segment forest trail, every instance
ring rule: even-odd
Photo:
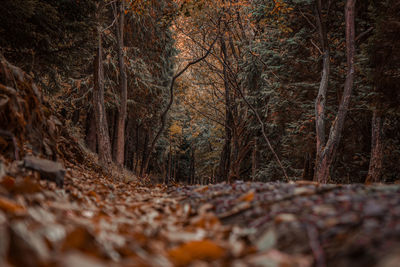
[[[230,20],[222,29],[200,13],[206,6],[182,5],[176,15],[193,12],[193,21],[186,21],[187,29],[198,29],[197,25],[207,25],[206,36],[196,30],[188,36],[216,45],[209,62],[205,77],[215,77],[204,85],[212,90],[200,96],[184,82],[178,86],[185,91],[176,93],[176,103],[183,101],[185,95],[190,95],[194,110],[217,111],[219,120],[204,123],[202,116],[197,116],[196,131],[180,140],[173,136],[191,128],[188,122],[196,113],[183,114],[179,108],[171,108],[170,128],[165,133],[161,154],[152,155],[157,139],[149,140],[157,126],[156,120],[166,99],[164,89],[174,68],[173,37],[168,27],[159,27],[158,21],[163,21],[165,1],[152,1],[150,16],[144,17],[143,24],[135,24],[143,18],[131,16],[125,28],[134,38],[123,41],[122,26],[117,34],[119,54],[117,59],[107,52],[113,47],[111,26],[117,21],[116,2],[85,7],[90,1],[53,1],[53,8],[45,1],[26,1],[18,8],[14,1],[9,0],[0,6],[7,8],[0,30],[6,29],[1,47],[31,68],[28,72],[8,62],[0,52],[0,266],[53,266],[76,267],[129,266],[171,267],[176,266],[221,266],[306,267],[310,266],[397,267],[400,261],[400,184],[393,184],[323,184],[307,181],[265,183],[236,181],[211,185],[160,185],[142,178],[135,179],[117,171],[111,162],[110,132],[106,128],[107,116],[111,119],[110,129],[120,142],[117,151],[129,154],[125,167],[138,173],[139,162],[144,173],[194,182],[213,174],[222,155],[220,178],[231,173],[241,174],[240,164],[246,159],[247,171],[253,170],[247,180],[254,179],[255,169],[262,170],[259,175],[264,182],[284,177],[272,172],[271,158],[265,156],[266,147],[259,141],[254,125],[274,124],[284,130],[288,122],[292,130],[285,134],[274,132],[282,145],[273,148],[280,152],[285,148],[291,167],[302,166],[311,180],[313,158],[309,148],[314,147],[313,100],[320,69],[312,67],[320,61],[317,44],[318,34],[308,17],[313,17],[310,1],[297,1],[298,17],[291,15],[294,8],[276,8],[272,6],[271,16],[256,18],[254,29],[262,28],[281,14],[287,27],[261,33],[245,24],[244,30],[227,27],[238,23],[240,13],[250,22],[260,6],[256,0],[252,11],[244,7],[239,14],[235,11],[240,5],[231,5],[233,15],[230,19],[224,5],[209,5],[211,13]],[[394,54],[386,58],[386,52],[400,51],[390,36],[398,27],[395,0],[390,7],[371,12],[366,4],[360,11],[371,13],[363,19],[360,15],[357,24],[376,27],[384,38],[368,46],[384,53],[363,54],[364,58],[385,58],[377,68],[381,73],[369,81],[363,81],[354,101],[363,107],[346,129],[360,128],[344,135],[348,140],[340,161],[350,161],[337,174],[337,183],[364,182],[373,137],[364,134],[376,121],[378,137],[383,124],[378,109],[371,122],[369,113],[371,106],[381,107],[382,111],[393,105],[397,111],[381,112],[394,124],[391,130],[393,144],[382,151],[377,137],[377,163],[389,163],[390,182],[397,181],[398,172],[398,114],[397,86],[381,86],[393,90],[384,94],[391,99],[381,106],[372,99],[369,104],[362,99],[376,79],[398,84],[395,75],[387,77],[383,73],[397,73],[398,56]],[[345,40],[336,40],[350,20],[343,18],[340,4],[333,9],[331,29],[327,35],[332,45],[339,46],[332,56],[333,73],[343,73]],[[128,94],[125,81],[121,77],[122,98],[134,106],[128,117],[118,120],[116,115],[115,94],[117,75],[109,66],[119,61],[119,71],[128,71],[128,75],[142,73]],[[250,115],[251,105],[243,105],[241,86],[233,90],[229,83],[240,85],[250,80],[247,93],[261,99],[275,95],[273,102],[260,101],[258,109],[267,116],[256,121]],[[60,16],[60,31],[42,34],[40,27],[26,36],[26,29],[36,29],[29,23],[41,17],[44,26],[49,18],[78,12],[75,16]],[[244,53],[255,44],[260,58],[251,58],[242,71],[235,51]],[[171,83],[169,104],[161,117],[162,121],[157,136],[163,131],[169,107],[173,104],[173,83]],[[299,40],[283,36],[280,31],[286,29],[289,35],[293,26],[300,27]],[[131,68],[124,67],[123,51],[128,57],[138,58],[138,66]],[[77,25],[87,24],[78,34],[63,30],[72,22]],[[9,30],[22,28],[21,45],[10,37]],[[146,164],[162,155],[164,162],[156,171]],[[341,87],[343,77],[331,77],[332,92]],[[118,123],[123,126],[126,119],[131,132],[114,134]],[[179,145],[189,137],[198,142],[191,150]],[[56,91],[55,87],[60,87],[60,98],[44,93],[42,89]],[[194,57],[203,45],[192,47],[189,41],[189,55]],[[217,97],[212,109],[206,108],[210,102],[200,103],[213,95]],[[118,24],[124,25],[123,1],[117,1],[121,3]],[[33,9],[45,6],[36,19],[30,17]],[[225,39],[237,30],[243,31],[243,37]],[[368,25],[370,21],[388,13],[387,19]],[[68,83],[73,72],[86,75]],[[203,81],[204,76],[186,76],[194,82]],[[231,150],[241,152],[242,156],[231,160]],[[48,37],[49,47],[42,46],[42,36]],[[187,165],[178,163],[184,150]],[[97,70],[91,71],[95,49]],[[95,43],[86,40],[95,29]],[[361,72],[369,73],[369,66],[360,64]],[[191,73],[196,73],[206,66],[199,64]],[[204,170],[194,162],[210,164]],[[292,45],[308,40],[313,45]],[[349,31],[354,43],[354,24]],[[270,82],[276,83],[276,90],[270,90]],[[348,0],[349,6],[354,7],[356,0]],[[263,71],[255,75],[252,66]],[[89,105],[97,105],[97,111],[90,110]],[[316,20],[320,20],[324,10],[320,10]],[[276,75],[277,66],[285,72]],[[254,33],[254,41],[245,35]],[[25,44],[36,44],[27,50]],[[268,117],[269,103],[273,113]],[[265,78],[271,71],[275,77]],[[131,141],[124,144],[124,135]],[[42,88],[34,83],[41,80]],[[65,47],[60,40],[69,41]],[[112,7],[114,16],[109,18]],[[294,173],[290,178],[301,176]]]
[[[309,182],[285,183],[245,183],[238,181],[232,184],[220,184],[204,186],[145,186],[135,182],[117,182],[111,177],[107,177],[78,166],[70,165],[66,173],[64,189],[60,189],[52,182],[35,179],[33,171],[23,171],[14,166],[14,175],[2,177],[0,189],[0,261],[4,267],[10,264],[17,266],[207,266],[394,266],[399,262],[400,240],[400,220],[399,185],[372,186],[354,185],[320,185]]]

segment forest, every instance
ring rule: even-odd
[[[0,266],[349,266],[399,266],[400,245],[400,0],[14,0],[0,0],[0,19]]]

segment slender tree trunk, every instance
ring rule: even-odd
[[[117,148],[117,125],[119,116],[117,108],[112,108],[108,113],[109,130],[111,146],[112,156],[113,161],[116,162]]]
[[[120,0],[115,6],[115,19],[117,19],[116,29],[117,45],[117,50],[119,66],[119,72],[120,92],[118,114],[117,136],[116,149],[116,162],[119,166],[123,166],[124,162],[125,135],[125,125],[127,114],[127,78],[124,59],[124,17],[125,11],[124,4],[124,0]]]
[[[92,152],[97,153],[97,142],[96,123],[95,115],[94,113],[92,108],[88,114],[86,126],[87,124],[87,126],[86,142],[87,146]]]
[[[312,158],[312,153],[307,152],[305,155],[303,168],[302,179],[303,180],[313,180],[314,173],[313,162],[314,162]]]
[[[343,94],[336,117],[331,127],[328,140],[321,154],[319,159],[316,163],[316,170],[315,175],[317,181],[321,183],[327,183],[329,179],[330,168],[335,156],[340,141],[343,128],[349,105],[353,87],[355,70],[354,67],[355,43],[355,6],[356,0],[347,0],[345,9],[346,27],[346,42],[347,64],[347,74]]]
[[[195,148],[192,148],[191,155],[191,160],[190,175],[190,179],[189,183],[192,184],[194,184],[195,180]]]
[[[97,31],[98,45],[96,55],[94,62],[94,81],[93,100],[93,104],[96,124],[98,145],[99,157],[100,162],[107,165],[112,162],[111,155],[111,148],[109,136],[108,127],[105,108],[104,101],[104,74],[102,56],[103,51],[102,44],[102,31],[100,26],[98,26]],[[100,10],[97,11],[97,16],[100,16]]]
[[[124,151],[125,151],[124,156],[124,166],[130,170],[134,169],[133,168],[132,160],[134,153],[134,143],[132,139],[133,133],[133,123],[128,120],[126,124],[126,126],[127,126],[125,130],[126,136],[126,142],[125,140],[126,145]]]
[[[231,108],[231,97],[230,86],[228,80],[228,75],[226,67],[227,55],[226,46],[225,41],[221,35],[220,40],[220,46],[224,64],[223,65],[223,70],[225,93],[225,140],[222,152],[221,152],[219,168],[219,182],[225,181],[229,182],[228,181],[231,162],[231,154],[232,134],[232,130],[231,126],[233,123],[233,118]]]
[[[148,162],[147,158],[149,157],[148,147],[149,139],[149,130],[147,130],[146,133],[143,149],[142,159],[141,166],[140,175],[142,178],[146,171],[148,166],[147,167]]]
[[[177,181],[176,177],[177,163],[177,159],[176,154],[173,158],[173,179],[175,183]]]
[[[257,167],[257,137],[254,137],[253,145],[252,158],[252,178],[251,176],[252,181],[254,181],[256,173]]]
[[[135,152],[136,158],[134,167],[134,171],[137,176],[138,172],[139,157],[140,159],[139,154],[140,150],[139,149],[139,144],[140,130],[140,126],[141,125],[137,124],[136,131],[136,141],[135,146],[136,144]]]
[[[171,179],[171,173],[172,173],[171,171],[172,167],[171,169],[172,163],[172,157],[171,144],[169,148],[168,159],[168,171],[166,184],[168,184]]]
[[[319,162],[321,159],[321,155],[326,144],[325,131],[325,112],[326,96],[328,88],[330,72],[330,50],[327,35],[327,28],[326,23],[323,19],[322,12],[322,7],[321,0],[316,0],[316,15],[318,28],[319,32],[323,55],[323,64],[322,75],[319,88],[318,94],[315,102],[316,132],[316,162]],[[316,168],[320,167],[316,163]],[[314,178],[317,179],[317,177]]]
[[[372,127],[371,146],[371,154],[368,174],[365,182],[368,184],[372,183],[376,183],[381,181],[382,172],[383,158],[383,143],[382,139],[383,135],[383,119],[380,114],[378,110],[374,110],[373,115],[371,129]]]

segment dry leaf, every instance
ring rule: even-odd
[[[209,261],[216,260],[224,256],[225,250],[210,240],[204,240],[202,241],[194,241],[186,243],[176,248],[169,251],[169,256],[174,263],[178,266],[185,266],[189,264],[195,260],[205,260]]]
[[[0,184],[2,186],[9,191],[11,191],[15,184],[15,178],[14,178],[10,176],[7,175],[5,176],[1,179]]]
[[[13,213],[13,214],[18,213],[23,213],[27,210],[24,207],[11,200],[8,199],[0,196],[0,209],[6,212]]]
[[[255,192],[253,190],[243,195],[239,198],[240,201],[244,201],[249,202],[253,201],[255,196]]]

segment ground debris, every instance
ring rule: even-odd
[[[42,179],[46,179],[55,182],[58,186],[62,188],[64,183],[64,179],[65,171],[61,163],[56,162],[31,156],[26,156],[24,159],[24,167],[34,170],[39,172]]]
[[[0,243],[0,262],[17,266],[36,266],[40,265],[63,266],[285,266],[384,266],[394,261],[396,251],[400,250],[400,187],[392,186],[379,187],[354,185],[350,186],[338,186],[295,183],[239,183],[202,186],[177,186],[169,187],[160,185],[149,188],[138,183],[125,183],[79,167],[66,173],[64,189],[57,189],[54,184],[29,178],[4,176],[0,182],[0,231],[3,237]],[[28,182],[30,187],[36,183],[35,191],[15,190],[15,185]]]

